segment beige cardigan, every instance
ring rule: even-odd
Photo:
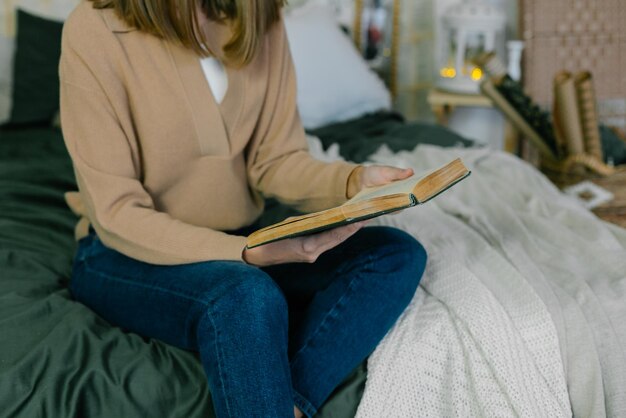
[[[221,104],[215,102],[197,56],[193,51],[128,27],[110,10],[94,10],[89,2],[82,2],[64,25],[60,67],[61,89],[61,118],[64,137],[74,165],[79,191],[66,194],[69,207],[82,218],[76,229],[77,240],[86,235],[88,223],[92,224],[105,245],[133,258],[155,264],[177,264],[211,260],[241,260],[246,238],[219,232],[237,229],[252,224],[264,209],[262,196],[272,197],[306,211],[320,210],[345,202],[347,178],[355,166],[347,163],[325,164],[310,157],[296,106],[296,84],[293,66],[282,22],[272,28],[255,60],[241,70],[227,68],[229,88]],[[230,34],[226,26],[211,22],[204,26],[212,51],[218,51]]]

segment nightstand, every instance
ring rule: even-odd
[[[481,94],[461,94],[448,92],[437,89],[431,89],[428,94],[427,101],[437,119],[438,123],[444,126],[448,125],[449,118],[456,107],[469,107],[494,108],[493,104],[489,98]],[[504,133],[504,150],[513,154],[517,155],[519,146],[519,134],[515,127],[505,118]]]

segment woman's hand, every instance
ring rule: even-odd
[[[381,166],[376,165],[372,166],[359,166],[353,170],[348,179],[348,184],[346,193],[348,198],[351,198],[364,188],[378,186],[390,183],[394,181],[406,179],[414,174],[413,169],[404,169],[388,166]]]
[[[304,262],[305,263],[314,263],[321,254],[335,247],[343,242],[350,237],[364,226],[367,221],[363,221],[340,227],[309,236],[287,239],[271,243],[250,249],[245,249],[243,253],[243,260],[249,264],[262,267],[279,264]]]
[[[279,264],[300,262],[309,263],[315,262],[320,255],[342,243],[364,226],[367,221],[355,223],[309,236],[283,240],[250,249],[245,249],[243,253],[243,259],[249,264],[261,267]],[[413,169],[401,169],[389,166],[359,166],[353,170],[348,179],[347,197],[351,198],[364,188],[382,185],[407,178],[413,175]]]

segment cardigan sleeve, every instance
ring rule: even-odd
[[[122,85],[111,85],[111,76],[103,77],[102,71],[108,72],[92,60],[74,49],[64,33],[64,37],[60,67],[61,89],[61,112],[63,136],[72,159],[84,212],[79,214],[87,217],[105,245],[135,259],[154,264],[167,265],[180,264],[210,260],[241,260],[246,238],[232,235],[183,222],[155,209],[154,201],[141,183],[140,161],[137,155],[137,142],[131,129],[121,123],[119,118],[126,117],[114,108],[110,95],[124,94]]]
[[[283,22],[281,21],[272,28],[267,38],[268,61],[270,66],[266,96],[257,128],[248,148],[247,157],[248,174],[251,186],[266,197],[273,197],[284,203],[304,211],[318,211],[346,202],[347,179],[356,165],[344,162],[326,163],[315,159],[309,154],[305,134],[297,108],[296,99],[296,77]]]

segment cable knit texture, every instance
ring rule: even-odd
[[[460,155],[472,170],[470,178],[426,205],[391,216],[379,218],[377,223],[401,228],[419,239],[430,254],[426,272],[410,305],[368,360],[368,378],[356,418],[455,417],[619,417],[626,416],[626,256],[626,231],[600,221],[592,214],[562,194],[535,169],[508,154],[484,150],[445,149],[423,145],[410,152],[393,153],[383,148],[372,157],[373,162],[425,169],[435,169]]]

